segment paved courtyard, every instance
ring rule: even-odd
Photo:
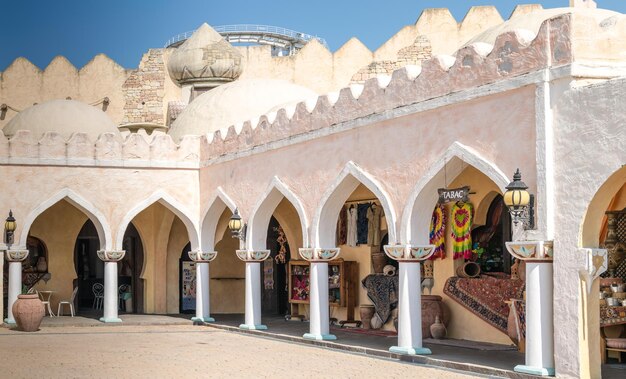
[[[53,327],[44,327],[37,333],[26,333],[0,328],[0,372],[3,378],[18,378],[37,377],[56,378],[77,377],[81,378],[118,377],[185,378],[228,377],[238,378],[255,377],[375,378],[453,378],[476,377],[457,372],[431,367],[302,345],[228,332],[217,329],[187,325],[150,326]]]

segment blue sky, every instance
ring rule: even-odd
[[[404,26],[414,23],[424,8],[448,7],[459,22],[472,5],[496,5],[502,16],[507,19],[516,3],[512,1],[388,0],[382,1],[363,0],[359,1],[321,0],[298,1],[292,0],[240,1],[182,0],[175,1],[155,0],[110,0],[104,1],[82,0],[0,0],[2,19],[0,23],[0,35],[3,42],[0,48],[0,70],[4,70],[16,57],[24,56],[42,69],[57,55],[65,55],[78,69],[99,53],[104,53],[126,68],[136,68],[142,55],[148,48],[162,47],[170,37],[183,32],[196,29],[203,22],[216,25],[250,23],[280,26],[325,38],[333,52],[354,35],[373,51]],[[626,13],[626,0],[595,0],[600,7]],[[568,6],[568,0],[548,0],[539,2],[546,8]],[[520,0],[521,3],[532,3],[532,0]]]

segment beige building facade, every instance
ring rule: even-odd
[[[291,260],[300,260],[298,248],[341,248],[341,259],[358,262],[358,282],[374,272],[371,253],[385,244],[429,245],[431,220],[439,189],[469,186],[474,228],[490,225],[492,204],[504,194],[518,167],[535,200],[535,228],[514,228],[502,241],[553,241],[553,350],[556,377],[600,377],[599,279],[591,282],[591,292],[585,292],[587,256],[580,249],[601,247],[604,212],[624,209],[626,113],[621,94],[626,90],[626,19],[621,13],[576,7],[545,10],[533,5],[518,7],[506,22],[493,7],[473,7],[460,24],[445,9],[425,10],[414,25],[404,27],[373,53],[353,38],[333,54],[315,39],[291,56],[272,56],[269,46],[232,46],[208,25],[201,26],[186,42],[176,47],[148,50],[136,69],[127,70],[101,54],[79,70],[63,57],[57,57],[43,71],[19,57],[0,76],[0,174],[2,178],[0,212],[12,210],[18,225],[11,244],[0,244],[1,250],[28,249],[31,256],[45,256],[46,270],[37,269],[38,258],[23,273],[35,277],[34,289],[56,291],[52,308],[80,285],[78,299],[89,311],[102,312],[90,290],[104,275],[102,263],[93,257],[96,251],[126,251],[127,256],[118,262],[119,284],[129,284],[133,298],[120,309],[142,313],[180,313],[183,309],[183,285],[187,251],[218,252],[210,267],[210,314],[244,313],[246,265],[234,252],[239,249],[258,251],[269,249],[269,236],[277,222],[288,243]],[[512,343],[507,334],[446,295],[446,282],[466,260],[453,258],[451,223],[446,230],[445,259],[432,259],[431,294],[441,296],[448,315],[448,337],[504,344]],[[337,222],[345,205],[373,202],[382,208],[381,233],[387,240],[353,246],[337,243]],[[352,312],[359,318],[359,304],[370,303],[366,289],[358,285],[353,309],[333,307],[331,316],[343,320]],[[227,224],[236,208],[247,226],[245,242],[232,238]],[[304,315],[310,311],[305,304],[295,308]],[[382,328],[393,330],[391,319]]]

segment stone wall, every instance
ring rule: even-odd
[[[165,77],[167,73],[163,59],[164,49],[150,49],[142,58],[138,69],[131,74],[122,87],[125,99],[123,124],[132,123],[155,123],[163,125],[165,123],[163,109],[163,100],[165,93]]]

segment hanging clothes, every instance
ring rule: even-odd
[[[368,244],[368,221],[367,214],[371,204],[369,203],[361,203],[357,205],[358,212],[357,221],[357,244]]]
[[[445,235],[446,217],[445,208],[442,203],[435,206],[432,214],[430,226],[430,230],[429,243],[435,246],[434,252],[430,259],[435,259],[439,258],[444,259],[446,254],[445,249]]]
[[[455,259],[463,258],[464,259],[471,259],[472,255],[472,248],[471,229],[474,213],[473,205],[470,203],[455,203],[452,207],[451,211],[452,225],[453,250]]]
[[[346,221],[347,229],[347,235],[346,239],[347,245],[352,246],[357,246],[357,209],[353,204],[346,210],[347,218],[347,223]]]
[[[339,217],[337,225],[337,232],[336,234],[337,246],[344,245],[347,243],[347,208],[344,204],[339,214]]]
[[[367,244],[371,246],[378,246],[380,243],[380,231],[381,211],[380,207],[376,204],[372,203],[367,212],[368,224],[368,233]]]

